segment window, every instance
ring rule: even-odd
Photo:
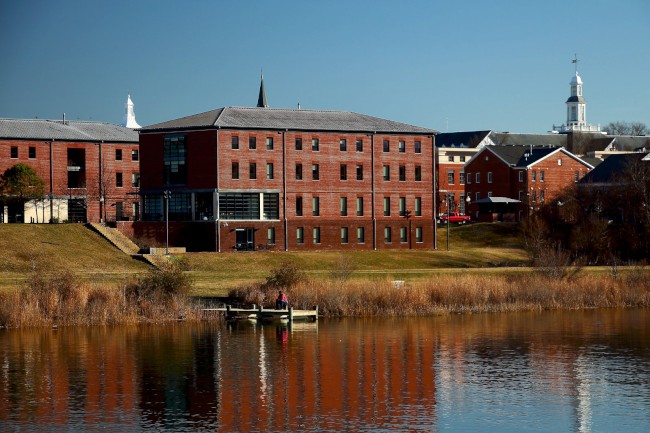
[[[460,155],[462,156],[459,156],[459,160],[460,162],[464,162],[466,161],[466,157],[464,155]]]
[[[448,156],[448,162],[454,162],[454,157],[455,156],[452,155]]]
[[[518,194],[518,200],[521,201],[522,201],[523,197],[523,191],[519,191]]]
[[[122,159],[122,149],[115,149],[115,160],[117,161],[121,161]]]
[[[319,164],[312,164],[312,179],[315,180],[319,180]]]
[[[312,215],[315,216],[319,216],[320,214],[319,197],[313,197],[312,200]]]
[[[237,136],[232,136],[231,139],[231,148],[235,150],[239,149],[239,137]]]
[[[449,185],[453,185],[455,181],[455,171],[453,170],[449,170],[448,173],[448,183]]]
[[[539,178],[540,182],[544,182],[545,178],[545,173],[543,170],[541,171],[540,172]]]
[[[383,168],[383,180],[386,181],[390,181],[390,166],[388,165],[384,165]]]
[[[298,137],[296,138],[295,139],[295,150],[300,151],[302,151],[303,147],[302,146],[302,138]]]
[[[256,137],[252,136],[249,137],[249,142],[248,146],[249,150],[256,150]]]
[[[480,172],[477,172],[475,175],[475,182],[476,184],[480,183]]]
[[[422,152],[421,143],[421,141],[415,141],[414,146],[415,153],[418,154]]]
[[[274,146],[273,139],[273,137],[267,137],[266,140],[266,150],[273,150]]]
[[[119,172],[117,172],[116,175],[116,187],[120,188],[123,187],[123,173]]]
[[[519,182],[523,182],[524,180],[524,171],[522,170],[518,172],[518,180]]]
[[[345,164],[341,164],[340,167],[340,180],[344,180],[343,181],[347,180],[347,165]]]
[[[574,182],[578,182],[579,180],[579,173],[580,172],[576,171],[574,173]]]
[[[415,233],[416,243],[422,243],[423,241],[423,232],[422,227],[416,227],[415,229]]]
[[[29,159],[35,159],[36,157],[36,147],[29,146],[28,153]]]
[[[422,201],[421,197],[415,197],[414,211],[414,215],[417,216],[422,216]]]
[[[384,197],[383,201],[383,205],[384,209],[383,208],[384,214],[384,216],[390,216],[390,197]]]
[[[229,220],[260,220],[260,193],[219,193],[219,218]],[[266,194],[265,196],[265,206],[266,204]]]
[[[251,162],[250,164],[249,162],[249,177],[252,181],[253,180],[257,179],[256,168],[256,164],[255,162]]]
[[[304,228],[302,227],[297,227],[296,232],[296,242],[299,244],[303,244],[304,242]]]
[[[19,154],[18,151],[18,147],[16,146],[11,146],[10,155],[11,158],[14,159],[18,158]]]
[[[537,173],[534,169],[532,172],[532,179],[531,177],[532,182],[536,182],[537,174]]]
[[[364,227],[358,227],[357,230],[357,242],[359,243],[363,243],[365,242],[365,238]]]
[[[357,166],[356,164],[356,179],[359,180],[363,180],[363,165],[358,164]]]
[[[389,140],[383,140],[383,152],[389,152],[390,148],[390,145]]]
[[[340,215],[343,216],[347,216],[347,197],[340,197]]]
[[[346,227],[341,227],[341,243],[343,244],[347,244],[348,242],[348,228]]]
[[[390,227],[385,227],[384,230],[384,239],[385,243],[389,243],[392,242],[392,238],[391,229]]]
[[[266,176],[267,180],[271,180],[274,179],[274,164],[272,163],[267,163],[266,166]]]
[[[163,178],[165,185],[184,185],[187,180],[187,159],[186,136],[170,136],[164,138],[163,149],[164,153],[163,158],[164,169]]]
[[[140,176],[139,173],[132,173],[132,183],[131,181],[132,187],[139,187],[140,180]]]
[[[562,165],[562,159],[558,159],[557,163],[559,167],[560,166]]]
[[[471,173],[466,173],[465,177],[466,183],[467,185],[471,184],[471,182],[472,178]]]
[[[357,139],[356,142],[356,152],[363,152],[363,140],[359,139]]]
[[[545,199],[545,192],[546,191],[542,190],[540,192],[540,199],[541,203],[544,203]]]
[[[319,139],[317,138],[313,138],[312,141],[312,151],[319,151]]]
[[[320,228],[318,227],[314,227],[313,230],[313,243],[316,244],[320,244]]]
[[[132,159],[132,161],[139,161],[139,150],[135,149],[131,151]]]
[[[296,216],[303,216],[303,197],[301,196],[296,196]]]
[[[399,197],[399,216],[403,216],[402,217],[406,215],[406,198],[404,197]]]
[[[295,168],[296,176],[296,180],[302,180],[303,178],[302,164],[298,163],[297,163]]]
[[[476,192],[475,195],[475,199],[476,201],[480,200],[480,192]]]
[[[398,152],[401,153],[405,153],[406,149],[405,148],[405,141],[400,140],[398,143]]]
[[[461,171],[460,173],[459,171],[459,183],[460,185],[464,185],[465,183],[465,173]]]
[[[270,245],[275,245],[275,228],[271,227],[267,229],[267,244]]]
[[[406,180],[406,167],[402,165],[400,165],[399,168],[399,181],[403,181],[402,182]]]
[[[407,228],[405,227],[400,227],[400,242],[404,243],[407,242]]]
[[[492,172],[488,172],[487,175],[487,181],[488,183],[492,183],[493,181],[493,176]]]
[[[488,193],[488,197],[492,197],[492,193],[490,190]]]
[[[263,193],[263,216],[265,220],[274,219],[279,219],[279,193]]]
[[[363,197],[357,197],[356,200],[356,215],[359,216],[363,216],[364,212],[364,206]]]
[[[340,151],[344,151],[343,152],[347,151],[347,140],[345,139],[340,139]]]
[[[237,180],[239,179],[239,163],[237,162],[232,162],[231,167],[232,176],[231,177],[232,179]]]
[[[416,165],[414,170],[414,174],[415,180],[416,181],[418,182],[422,180],[422,173],[421,166],[417,165]]]
[[[532,201],[534,204],[537,200],[537,191],[533,190],[532,193]]]

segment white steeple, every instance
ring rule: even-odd
[[[566,100],[567,110],[567,116],[566,123],[558,127],[553,126],[554,132],[566,133],[575,132],[600,132],[600,125],[589,125],[586,121],[586,101],[582,94],[583,82],[578,72],[577,65],[579,61],[576,54],[572,62],[575,66],[575,73],[570,82],[570,97]]]
[[[134,105],[131,99],[129,94],[127,97],[127,102],[125,103],[125,107],[123,121],[121,125],[127,128],[133,129],[137,129],[142,127],[136,122],[134,111]]]

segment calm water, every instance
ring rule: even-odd
[[[650,309],[576,312],[474,315],[398,320],[322,320],[318,323],[289,326],[244,323],[45,330],[0,331],[0,431],[100,431],[133,432],[148,430],[241,432],[246,431],[359,432],[413,431],[446,432],[650,432]]]

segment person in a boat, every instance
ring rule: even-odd
[[[288,305],[288,299],[286,295],[283,291],[279,291],[278,298],[277,296],[276,303],[276,309],[286,309]]]

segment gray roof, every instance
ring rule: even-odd
[[[138,132],[121,126],[100,122],[72,121],[33,119],[0,119],[0,139],[47,140],[69,141],[118,142],[139,143]]]
[[[449,148],[454,147],[475,148],[489,135],[491,131],[488,130],[484,131],[472,131],[462,132],[442,133],[436,134],[436,147],[440,147]]]
[[[221,128],[279,130],[323,131],[352,132],[371,132],[417,134],[436,134],[434,130],[356,113],[341,111],[307,110],[291,109],[225,107],[214,110],[178,119],[147,126],[141,129],[142,132],[152,132],[204,128]]]
[[[496,145],[523,145],[544,146],[549,145],[566,147],[567,143],[567,135],[561,134],[528,134],[516,133],[494,132],[490,135]]]
[[[534,163],[539,160],[544,158],[559,149],[559,147],[551,146],[531,146],[517,145],[513,146],[506,145],[502,146],[490,146],[488,149],[500,157],[509,164],[516,167],[524,167]]]
[[[644,148],[650,150],[650,136],[625,136],[617,135],[613,136],[616,140],[614,142],[617,150],[625,151],[630,150],[638,150]]]
[[[581,184],[608,184],[615,183],[617,179],[626,169],[629,165],[642,160],[648,153],[632,153],[630,154],[616,154],[608,156],[606,159],[591,171],[584,176],[580,181]]]

